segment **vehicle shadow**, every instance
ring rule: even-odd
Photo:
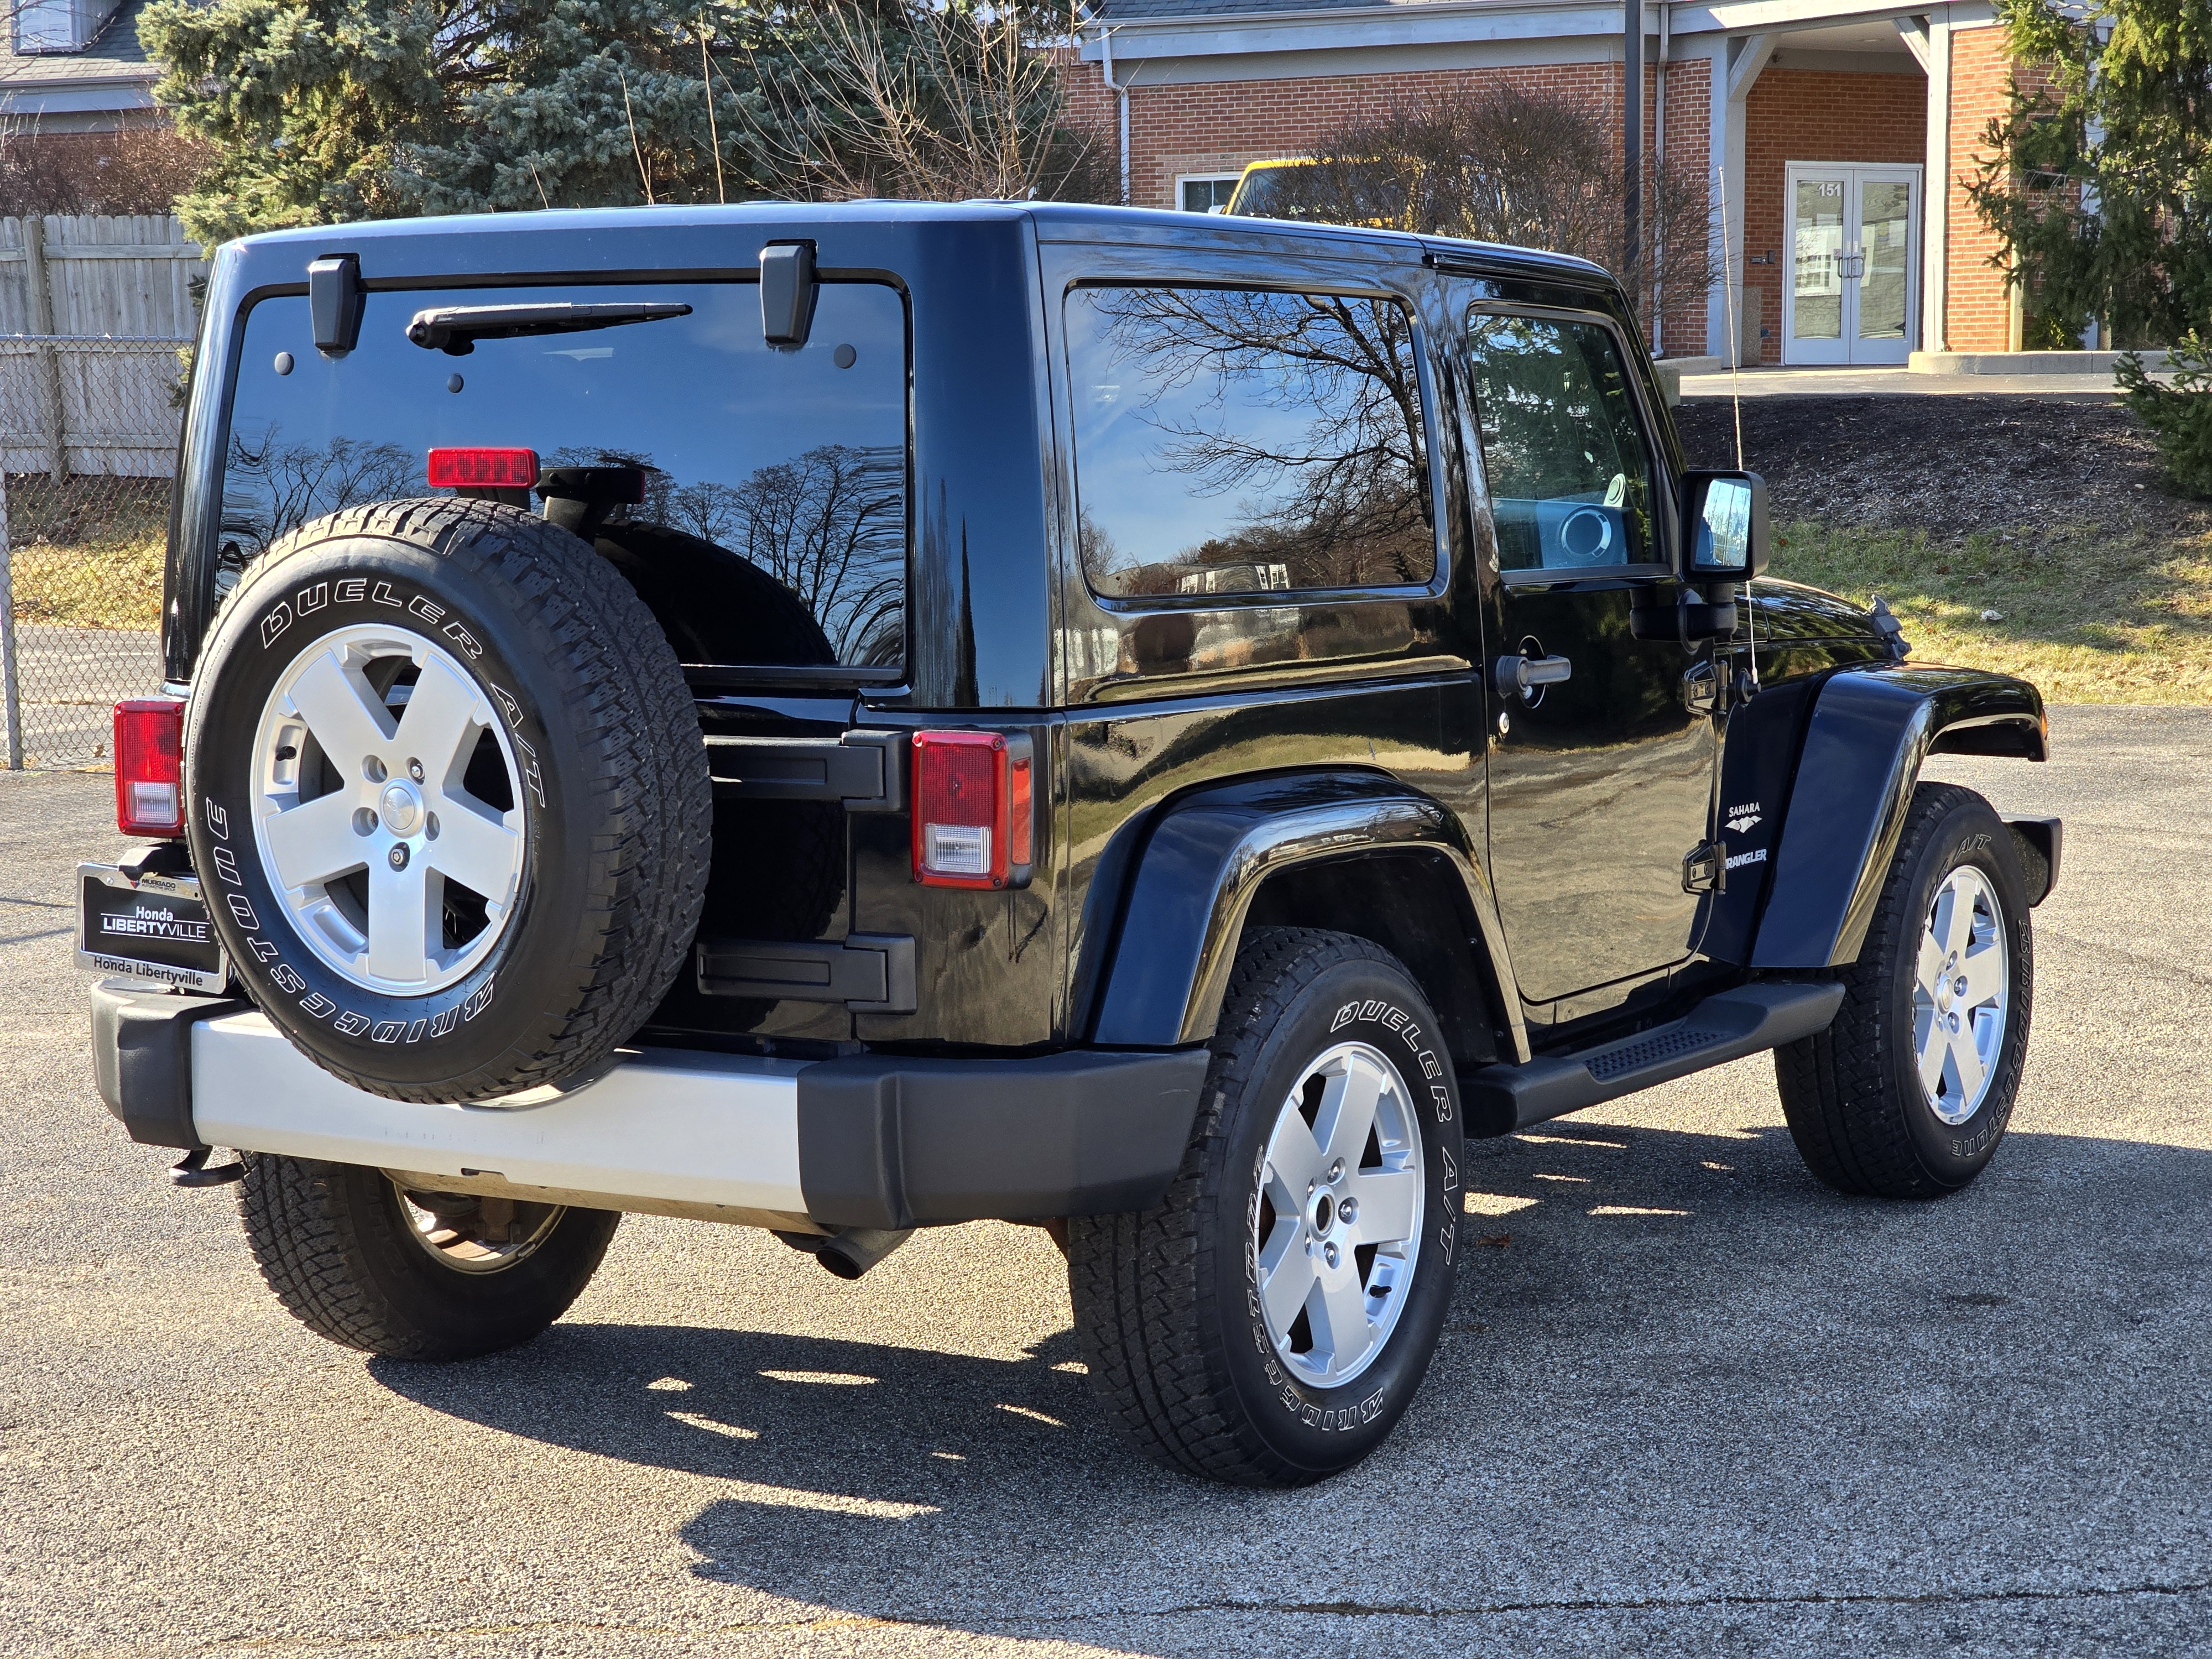
[[[1729,1583],[1849,1578],[1860,1530],[1883,1530],[1893,1571],[1957,1547],[1917,1484],[1940,1476],[1954,1504],[2003,1510],[2006,1573],[2090,1559],[2108,1522],[2121,1548],[2168,1477],[2129,1474],[2130,1505],[2085,1513],[2080,1487],[2049,1469],[2130,1467],[2136,1437],[2157,1448],[2183,1504],[2212,1469],[2212,1455],[2171,1455],[2191,1431],[2138,1400],[2118,1419],[2098,1381],[2126,1350],[2149,1372],[2185,1361],[2204,1293],[2173,1276],[2172,1239],[2197,1231],[2212,1155],[2125,1141],[2015,1133],[1984,1182],[1941,1204],[1844,1200],[1813,1184],[1779,1128],[1717,1135],[1574,1121],[1548,1133],[1469,1146],[1459,1295],[1426,1388],[1391,1441],[1362,1468],[1321,1486],[1289,1493],[1233,1491],[1153,1468],[1107,1430],[1066,1329],[1008,1360],[839,1338],[653,1325],[563,1323],[519,1352],[448,1367],[374,1363],[383,1384],[425,1407],[533,1441],[729,1484],[681,1528],[694,1575],[867,1618],[936,1620],[972,1628],[1152,1608],[1498,1605],[1602,1579],[1630,1596],[1697,1562]],[[1359,1542],[1377,1512],[1434,1517],[1378,1555]],[[988,1297],[988,1285],[936,1291]]]

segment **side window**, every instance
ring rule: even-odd
[[[1475,311],[1468,320],[1468,355],[1501,568],[1508,571],[1632,565],[1662,560],[1654,514],[1657,482],[1616,337],[1600,324]]]
[[[1202,175],[1183,175],[1178,179],[1178,204],[1182,210],[1204,213],[1219,213],[1224,211],[1241,176],[1238,173],[1224,174]]]
[[[1436,572],[1422,405],[1410,318],[1395,300],[1211,288],[1098,288],[1072,290],[1066,301],[1082,567],[1093,591],[1110,598],[1295,592],[1426,584]]]

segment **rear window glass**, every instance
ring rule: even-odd
[[[1108,597],[1261,592],[1425,584],[1436,573],[1422,404],[1410,318],[1395,300],[1210,288],[1100,288],[1073,290],[1066,302],[1082,562],[1091,587]]]
[[[823,283],[806,345],[779,349],[765,343],[757,286],[748,283],[377,292],[366,296],[358,349],[335,361],[317,354],[306,296],[263,300],[246,319],[225,457],[221,562],[234,568],[290,528],[346,506],[441,492],[427,485],[426,453],[433,447],[515,447],[536,451],[541,468],[630,466],[642,471],[643,503],[608,507],[594,538],[668,623],[679,656],[689,661],[893,667],[903,663],[908,540],[906,319],[900,294],[880,283]],[[416,345],[405,332],[416,312],[440,307],[641,301],[690,305],[689,314],[573,332],[477,339],[465,356]]]

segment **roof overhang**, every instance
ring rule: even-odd
[[[1111,30],[1115,62],[1284,53],[1619,37],[1622,14],[1619,0],[1424,0],[1423,3],[1310,9],[1258,9],[1180,17],[1158,15],[1091,21],[1081,28],[1080,55],[1088,61],[1100,58],[1100,34]],[[1895,0],[1706,0],[1703,4],[1677,3],[1668,20],[1672,36],[1740,33],[1811,27],[1854,20],[1940,14],[1956,25],[1987,21],[1995,13],[1986,0],[1950,6]],[[1647,33],[1657,33],[1659,6],[1644,0]]]

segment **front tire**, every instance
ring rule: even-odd
[[[332,1342],[392,1358],[453,1361],[511,1347],[532,1339],[565,1312],[590,1281],[620,1220],[619,1213],[428,1192],[404,1192],[380,1170],[247,1152],[237,1202],[252,1252],[265,1282],[301,1322]]]
[[[1362,938],[1310,930],[1263,929],[1247,937],[1225,997],[1197,1121],[1182,1165],[1162,1204],[1148,1212],[1071,1218],[1068,1227],[1069,1279],[1077,1328],[1096,1394],[1124,1437],[1159,1463],[1239,1485],[1295,1487],[1357,1464],[1385,1438],[1426,1374],[1451,1297],[1458,1222],[1461,1125],[1453,1072],[1422,992],[1394,957]]]
[[[1777,1079],[1788,1126],[1808,1168],[1826,1184],[1843,1193],[1893,1198],[1936,1197],[1966,1186],[1988,1164],[2008,1126],[2024,1068],[2033,1001],[2033,948],[2027,888],[2013,836],[1982,796],[1953,785],[1918,785],[1900,842],[1857,962],[1840,972],[1847,995],[1828,1030],[1776,1050]]]

